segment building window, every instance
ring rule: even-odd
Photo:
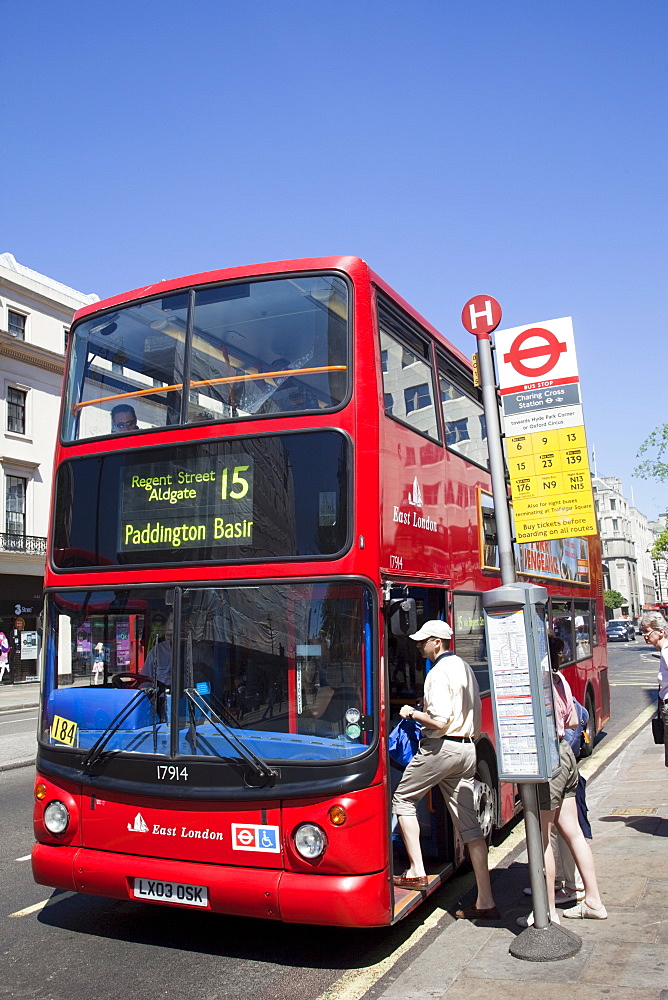
[[[64,331],[64,346],[63,350],[66,355],[67,351],[70,335],[70,328],[65,326]]]
[[[405,411],[407,415],[413,411],[432,406],[431,395],[429,385],[425,383],[419,385],[413,386],[404,390],[405,406]]]
[[[441,400],[444,402],[462,398],[464,394],[450,381],[441,375],[440,378],[440,384]]]
[[[388,370],[388,350],[381,350],[381,371],[386,374]]]
[[[26,316],[9,309],[8,310],[8,332],[13,336],[21,340],[25,340],[25,336]]]
[[[616,500],[612,498],[610,500],[610,509],[612,510],[616,510]]]
[[[616,533],[619,529],[619,521],[617,518],[613,518],[612,521],[612,530]]]
[[[22,434],[26,434],[26,406],[27,392],[10,386],[7,391],[7,430],[15,433]]]
[[[25,536],[26,502],[27,479],[20,477],[6,476],[6,534]]]
[[[468,418],[463,418],[455,421],[446,421],[445,427],[446,429],[446,444],[451,447],[462,441],[470,440],[468,428]]]

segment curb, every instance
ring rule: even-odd
[[[28,702],[24,703],[20,703],[8,706],[4,706],[0,705],[0,714],[19,710],[30,709],[39,707],[39,702]]]
[[[24,767],[35,766],[36,760],[34,757],[27,760],[15,761],[3,764],[0,764],[0,772],[8,771]]]

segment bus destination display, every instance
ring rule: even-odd
[[[237,460],[203,454],[174,461],[164,461],[126,467],[122,471],[118,547],[119,552],[125,553],[209,546],[251,544],[253,537],[253,460],[247,455],[240,456]]]

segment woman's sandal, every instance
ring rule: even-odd
[[[572,903],[578,903],[584,900],[585,896],[585,892],[584,889],[580,890],[574,887],[563,886],[555,892],[555,901],[557,905],[562,905]]]
[[[602,920],[607,918],[607,912],[603,904],[598,908],[591,907],[583,899],[573,907],[569,909],[562,911],[564,917],[576,919],[597,919]]]

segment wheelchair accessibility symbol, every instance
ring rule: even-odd
[[[268,826],[252,824],[231,824],[231,840],[233,850],[273,853],[280,853],[279,827],[273,826]]]

